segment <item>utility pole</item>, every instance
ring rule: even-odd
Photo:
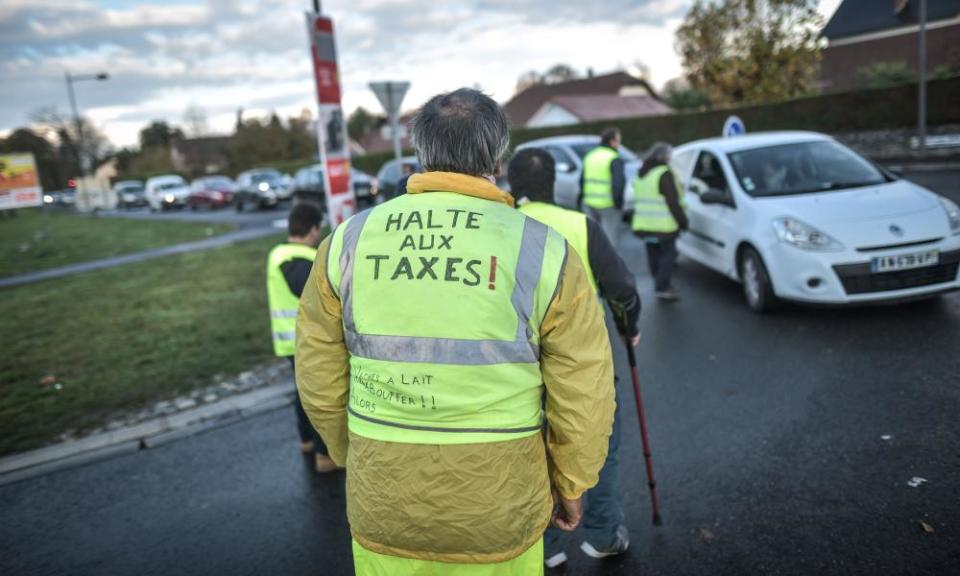
[[[918,42],[917,68],[918,78],[918,146],[921,154],[925,154],[926,142],[926,125],[927,107],[926,72],[926,34],[927,12],[927,0],[920,0],[919,15],[920,20]]]

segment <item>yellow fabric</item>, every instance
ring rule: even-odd
[[[542,576],[544,572],[543,553],[543,542],[542,538],[522,554],[511,560],[496,563],[482,564],[448,563],[402,558],[377,553],[366,549],[354,539],[352,543],[355,571],[356,576],[536,576]]]
[[[613,160],[618,157],[618,153],[611,148],[601,145],[588,152],[583,161],[583,205],[597,209],[614,208],[611,168]]]
[[[284,263],[296,258],[302,258],[312,262],[316,256],[316,249],[310,246],[289,242],[276,245],[268,255],[266,272],[268,301],[271,318],[271,329],[273,337],[273,346],[275,355],[281,357],[288,357],[293,355],[295,350],[295,317],[299,304],[299,297],[291,291],[283,274],[281,267]]]
[[[549,226],[561,234],[576,251],[583,264],[592,288],[597,291],[596,281],[589,260],[588,245],[587,216],[583,213],[544,202],[525,202],[518,208],[521,212]]]
[[[661,177],[667,173],[677,182],[670,168],[665,165],[654,167],[642,177],[637,176],[634,181],[634,213],[630,227],[635,231],[643,232],[664,233],[669,234],[677,231],[679,226],[659,188]],[[676,186],[678,197],[681,208],[685,207],[684,195],[681,187]]]
[[[326,276],[330,236],[322,244],[302,298],[297,329],[297,385],[306,412],[324,440],[334,461],[347,467],[347,509],[353,537],[368,550],[397,557],[474,564],[501,562],[520,556],[539,540],[549,520],[552,505],[549,489],[552,484],[564,498],[575,498],[594,485],[605,458],[614,410],[612,358],[604,322],[579,257],[566,260],[557,292],[540,326],[541,362],[547,419],[546,450],[541,434],[505,442],[458,445],[405,444],[367,439],[348,433],[346,407],[350,385],[349,356],[343,341],[341,305]],[[502,193],[482,179],[466,177],[443,180],[446,191],[460,192],[465,185],[475,198],[484,194],[508,204]],[[414,189],[426,191],[421,182],[414,182]]]
[[[446,172],[426,172],[412,175],[408,180],[406,189],[409,194],[440,191],[453,191],[460,194],[504,203],[512,207],[516,204],[512,195],[499,189],[492,183],[485,179],[462,174]]]

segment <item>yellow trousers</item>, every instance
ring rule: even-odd
[[[542,576],[544,572],[543,541],[542,538],[529,549],[518,557],[508,561],[489,564],[471,564],[438,562],[403,558],[380,554],[367,550],[353,539],[352,545],[356,576]]]

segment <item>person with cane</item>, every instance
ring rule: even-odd
[[[626,340],[631,351],[640,339],[637,325],[640,309],[640,302],[632,275],[599,224],[585,214],[554,205],[555,161],[547,151],[539,148],[527,148],[516,153],[508,165],[508,180],[521,212],[551,227],[562,235],[582,260],[595,293],[606,299],[616,314],[618,331]],[[583,524],[586,537],[580,549],[590,557],[601,558],[624,553],[629,545],[629,536],[623,518],[618,478],[619,464],[618,456],[620,411],[618,401],[606,459],[597,485],[587,492]],[[566,534],[558,528],[549,528],[544,537],[544,563],[551,568],[562,564],[568,559],[564,550]]]

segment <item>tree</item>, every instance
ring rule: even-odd
[[[710,108],[711,103],[708,95],[690,87],[689,83],[684,78],[675,78],[666,82],[663,92],[664,97],[668,104],[675,110],[681,111],[686,110],[698,110]]]
[[[166,121],[160,120],[155,120],[146,127],[140,130],[139,139],[141,149],[145,149],[153,147],[160,147],[168,149],[174,140],[184,138],[184,134],[180,128],[172,128]]]
[[[347,127],[348,133],[351,139],[358,141],[372,130],[376,128],[381,121],[381,119],[371,113],[361,106],[354,110],[349,116],[347,122]]]
[[[559,63],[554,65],[542,74],[535,71],[529,71],[523,74],[518,78],[515,93],[521,92],[533,86],[545,84],[555,84],[577,79],[582,76],[575,69],[566,64]]]
[[[66,165],[71,176],[81,174],[81,159],[85,159],[91,170],[112,153],[112,145],[104,134],[86,117],[81,118],[79,124],[53,107],[46,107],[35,111],[30,115],[36,134],[57,145],[61,163]]]
[[[818,13],[816,0],[723,0],[716,2],[697,0],[676,32],[676,47],[681,56],[686,77],[693,89],[705,93],[714,104],[756,103],[787,99],[811,92],[815,86],[820,56],[820,41],[817,37],[823,21]]]

